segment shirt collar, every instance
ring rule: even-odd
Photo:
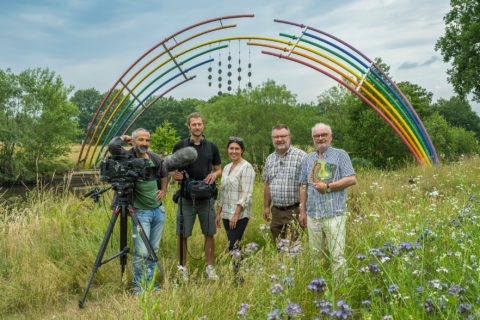
[[[285,153],[283,157],[279,155],[277,151],[275,151],[275,153],[277,156],[278,157],[282,158],[287,156],[289,154],[293,147],[291,146],[290,146],[286,153]]]

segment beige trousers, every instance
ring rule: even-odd
[[[330,254],[334,276],[337,281],[346,278],[347,274],[347,269],[345,255],[345,237],[346,231],[345,227],[346,221],[346,215],[341,215],[330,218],[323,218],[317,219],[307,216],[307,223],[310,247],[320,256],[326,256],[327,250]]]

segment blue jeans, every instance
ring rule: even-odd
[[[135,255],[132,262],[133,268],[133,284],[139,286],[142,284],[142,277],[145,273],[145,279],[147,283],[152,280],[156,264],[156,263],[148,259],[149,254],[147,248],[142,240],[138,230],[139,227],[132,221],[132,236],[135,248]],[[166,219],[165,211],[162,205],[154,209],[148,210],[137,210],[136,213],[142,227],[153,248],[154,252],[157,254]]]

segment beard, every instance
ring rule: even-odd
[[[290,148],[290,144],[288,143],[286,143],[282,145],[278,145],[274,144],[275,149],[278,153],[279,151],[281,152],[286,151]]]
[[[144,154],[147,153],[148,149],[148,147],[141,146],[135,145],[134,148],[136,152],[140,154]]]
[[[317,150],[318,151],[322,153],[326,151],[330,146],[330,144],[329,143],[326,143],[322,144],[315,144],[315,146]]]

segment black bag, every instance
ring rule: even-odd
[[[178,189],[174,195],[173,195],[172,199],[174,203],[178,204],[179,199],[181,195],[181,191],[182,191],[180,188],[179,191]]]
[[[198,200],[217,199],[217,188],[215,184],[208,184],[203,180],[189,180],[187,183],[187,192],[189,196],[192,200]]]

